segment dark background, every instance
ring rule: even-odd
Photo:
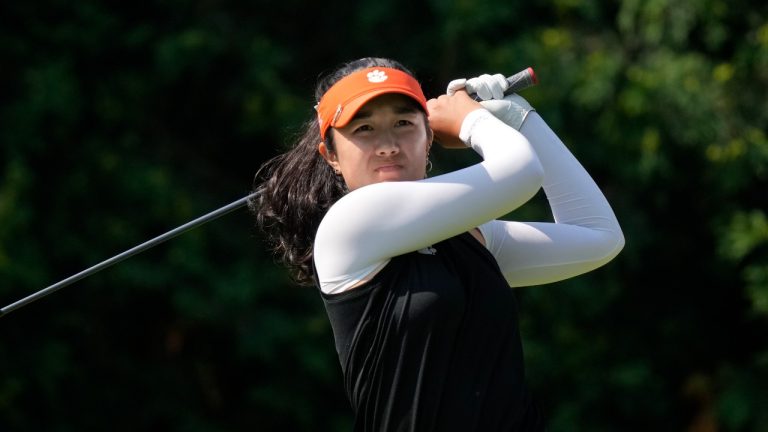
[[[0,2],[0,299],[1,307],[247,194],[260,163],[279,153],[313,113],[313,87],[317,76],[348,60],[366,56],[392,56],[416,71],[429,98],[437,96],[451,79],[486,73],[511,74],[532,65],[542,84],[522,93],[558,133],[604,189],[628,239],[624,251],[604,268],[557,284],[518,289],[528,377],[550,418],[551,431],[768,431],[768,12],[765,2],[740,0],[502,1],[190,1],[118,2],[37,0]],[[351,420],[329,326],[317,292],[294,285],[269,254],[248,213],[242,209],[94,275],[0,319],[0,431],[141,431],[350,430]],[[470,153],[436,151],[435,173],[473,162]],[[545,200],[540,196],[508,217],[524,220],[549,219]]]

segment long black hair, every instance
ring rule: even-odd
[[[255,197],[249,201],[249,209],[255,217],[257,225],[266,236],[267,242],[281,262],[290,269],[293,278],[298,284],[309,285],[315,282],[312,260],[314,239],[318,227],[327,210],[348,191],[342,177],[336,173],[317,151],[321,138],[317,119],[314,115],[304,125],[301,134],[288,151],[268,161],[259,169],[254,182]],[[397,69],[413,75],[414,74],[398,62],[391,59],[368,57],[346,63],[318,80],[315,91],[315,103],[319,102],[328,89],[341,79],[358,70],[370,67],[384,67]],[[330,151],[334,151],[333,133],[327,133],[324,143]]]

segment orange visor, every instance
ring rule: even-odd
[[[372,67],[357,71],[345,77],[332,86],[323,96],[316,108],[320,129],[320,136],[324,141],[328,127],[342,127],[348,124],[359,109],[367,102],[377,96],[388,93],[398,93],[406,95],[417,101],[427,113],[426,99],[417,80],[407,73],[396,69],[381,67]]]

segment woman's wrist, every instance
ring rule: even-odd
[[[493,118],[493,114],[484,108],[480,107],[472,111],[467,114],[462,122],[460,131],[458,135],[462,142],[464,142],[467,147],[471,147],[471,139],[474,128],[485,118]]]

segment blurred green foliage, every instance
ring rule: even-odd
[[[768,431],[768,40],[768,7],[763,1],[674,0],[430,1],[228,2],[170,0],[145,3],[39,0],[0,4],[0,298],[3,306],[246,194],[259,164],[279,152],[312,113],[314,78],[346,60],[372,55],[394,57],[416,70],[429,97],[439,94],[450,79],[534,67],[542,84],[523,93],[554,128],[601,185],[623,225],[628,245],[616,260],[595,272],[553,285],[519,290],[528,374],[549,415],[551,431]],[[4,317],[0,325],[0,431],[164,430],[171,431],[300,430],[349,431],[351,418],[325,313],[316,291],[295,286],[267,252],[245,211],[212,222]],[[522,219],[547,218],[545,201],[539,197],[510,216]],[[444,171],[472,161],[472,155],[438,152],[436,166]]]

